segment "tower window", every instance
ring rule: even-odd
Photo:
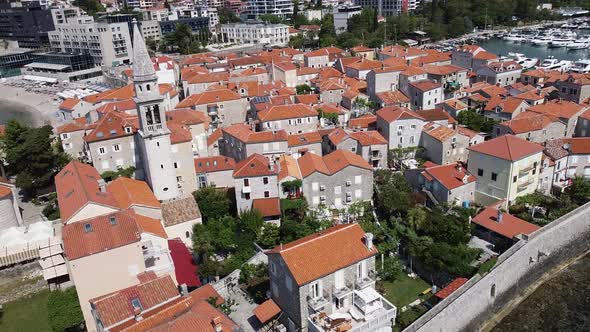
[[[150,84],[147,84],[146,88],[148,92],[149,90],[150,92],[151,86],[150,88]]]
[[[153,109],[154,119],[155,123],[161,123],[161,119],[159,107],[158,105],[155,105]]]
[[[145,113],[146,115],[146,121],[148,125],[152,125],[153,124],[153,120],[152,113],[150,108],[148,108]]]
[[[161,165],[161,169],[164,169],[164,165],[162,163]]]

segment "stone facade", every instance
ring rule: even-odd
[[[425,123],[422,119],[402,119],[394,121],[390,123],[378,116],[377,119],[377,126],[378,130],[385,138],[389,143],[389,149],[413,147],[417,147],[419,143],[422,132],[422,129]]]
[[[342,208],[355,202],[371,200],[373,192],[373,171],[353,166],[348,166],[333,175],[328,175],[318,172],[312,173],[303,179],[302,191],[310,207],[317,207],[321,204],[327,207]]]
[[[236,199],[237,212],[246,211],[251,209],[253,200],[257,199],[275,197],[279,197],[278,186],[278,178],[276,174],[274,175],[244,177],[234,177],[234,183]]]

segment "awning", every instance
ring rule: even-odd
[[[52,83],[56,83],[57,81],[57,79],[55,78],[51,78],[39,76],[31,75],[25,75],[24,74],[23,79],[40,82]]]
[[[280,313],[281,311],[280,307],[271,299],[269,299],[258,306],[254,309],[254,313],[258,320],[263,324],[269,321]]]
[[[62,70],[67,69],[71,66],[67,65],[54,64],[48,63],[34,62],[24,66],[24,67],[29,68],[36,68],[52,70],[57,70],[61,71]]]

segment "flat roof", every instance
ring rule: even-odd
[[[37,68],[53,70],[63,70],[71,67],[68,65],[63,65],[47,63],[35,62],[25,65],[25,67],[30,68]]]

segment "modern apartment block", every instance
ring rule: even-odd
[[[65,53],[74,53],[91,54],[95,65],[100,66],[115,66],[123,63],[127,64],[131,62],[133,52],[128,22],[114,23],[109,23],[105,21],[97,21],[91,16],[72,13],[71,9],[61,9],[54,9],[52,14],[55,19],[55,30],[48,33],[49,42],[51,51]]]
[[[277,16],[281,18],[286,18],[290,17],[293,13],[293,2],[290,0],[248,0],[247,10],[248,12],[248,19],[257,19],[260,15],[267,14],[271,14]]]
[[[227,42],[241,44],[269,44],[275,46],[286,46],[289,41],[289,26],[282,24],[253,24],[231,23],[220,26],[223,40]]]
[[[0,5],[0,39],[17,40],[20,47],[38,49],[48,44],[48,32],[54,30],[54,23],[52,19],[51,10],[47,9],[36,2],[7,2]]]
[[[353,0],[354,5],[364,7],[371,7],[377,10],[378,14],[385,17],[388,16],[396,16],[413,11],[417,9],[420,2],[420,0]]]

